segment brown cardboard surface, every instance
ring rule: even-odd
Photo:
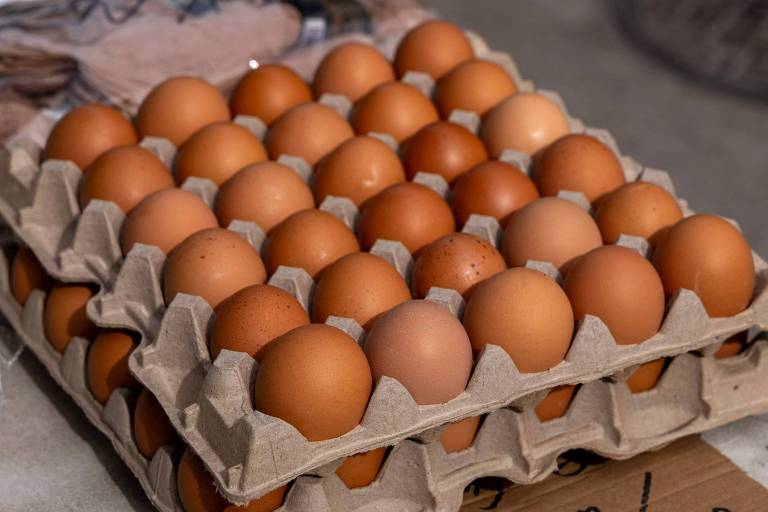
[[[684,512],[754,512],[768,510],[768,490],[750,478],[728,459],[697,436],[689,436],[673,443],[661,451],[647,453],[628,460],[607,462],[584,466],[578,462],[561,463],[559,471],[539,484],[501,488],[499,480],[491,479],[480,481],[466,492],[462,512],[478,512],[484,510],[511,512]]]

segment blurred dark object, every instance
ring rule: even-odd
[[[620,0],[616,3],[622,23],[632,35],[655,53],[676,66],[714,85],[765,99],[768,98],[768,0]]]
[[[302,21],[302,30],[296,46],[303,46],[317,43],[335,35],[353,32],[372,33],[372,25],[368,10],[362,3],[355,0],[335,0],[331,1],[315,0],[288,0],[287,3],[295,7],[301,15]]]

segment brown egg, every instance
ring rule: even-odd
[[[517,87],[514,81],[506,71],[498,64],[483,59],[471,59],[458,65],[440,79],[436,86],[435,97],[435,103],[443,118],[448,118],[453,110],[460,110],[473,112],[481,116],[503,100],[517,92]]]
[[[532,155],[570,131],[568,120],[558,105],[539,93],[518,93],[499,103],[484,116],[480,135],[490,155],[497,159],[506,148]]]
[[[472,352],[469,340],[460,322],[443,306],[424,300],[412,300],[399,305],[380,317],[365,340],[365,352],[368,358],[375,382],[386,376],[396,379],[407,389],[417,404],[423,405],[444,403],[463,393],[469,380],[472,368]]]
[[[224,98],[218,90],[201,78],[180,76],[167,79],[152,89],[144,99],[138,110],[135,122],[140,136],[164,137],[178,147],[185,143],[189,137],[202,128],[215,122],[228,121],[230,117],[229,109]]]
[[[118,146],[103,153],[88,167],[79,184],[79,202],[83,211],[93,199],[115,202],[126,214],[131,211],[142,199],[154,192],[176,186],[170,171],[152,152],[138,146]]]
[[[292,168],[276,162],[266,161],[249,165],[239,171],[222,185],[217,196],[216,205],[216,213],[222,226],[228,226],[234,220],[252,221],[267,233],[293,213],[306,209],[314,208],[315,204],[311,189]]]
[[[486,161],[474,167],[459,177],[454,181],[452,199],[452,206],[458,224],[463,225],[472,213],[495,217],[504,227],[512,213],[532,201],[539,198],[539,194],[532,180],[518,168],[510,164],[499,161]]]
[[[561,417],[565,415],[571,403],[576,388],[572,385],[563,385],[553,388],[535,408],[535,413],[541,423]]]
[[[59,120],[50,133],[42,156],[43,160],[55,159],[72,161],[82,170],[86,170],[100,154],[116,146],[135,144],[139,141],[137,135],[130,121],[118,111],[106,106],[97,104],[88,104],[75,109],[69,112]]]
[[[180,439],[162,407],[157,400],[147,388],[142,388],[135,405],[133,419],[133,435],[139,452],[147,458],[151,460],[159,449],[164,446],[175,446],[180,444]]]
[[[372,387],[371,370],[362,350],[354,339],[337,328],[322,324],[313,324],[296,328],[272,341],[264,352],[254,383],[254,401],[256,410],[282,419],[292,425],[311,442],[339,437],[358,426],[366,409]]]
[[[348,488],[352,489],[365,487],[369,485],[375,480],[386,454],[386,448],[383,447],[348,457],[335,472]]]
[[[746,346],[747,342],[747,332],[745,331],[730,337],[723,342],[714,355],[718,359],[722,359],[732,357],[742,352]]]
[[[33,290],[38,289],[43,291],[47,291],[52,283],[50,278],[32,251],[26,247],[19,247],[18,251],[14,256],[11,268],[11,278],[10,287],[13,295],[19,305],[24,306]]]
[[[412,254],[417,254],[420,249],[431,242],[444,235],[455,231],[455,223],[450,208],[443,198],[426,186],[411,182],[407,182],[390,186],[368,200],[362,207],[359,225],[360,239],[364,250],[369,250],[378,239],[401,241]]]
[[[242,115],[255,116],[268,125],[288,110],[293,107],[312,100],[312,94],[310,88],[299,75],[289,68],[279,64],[272,63],[263,65],[245,74],[236,85],[230,97],[230,106],[233,116]]]
[[[166,262],[163,277],[163,287],[166,304],[170,304],[178,293],[182,293],[203,297],[213,309],[225,299],[241,289],[251,285],[263,283],[266,279],[266,271],[258,252],[248,241],[238,234],[223,228],[211,228],[194,233],[173,249]]]
[[[325,322],[328,316],[334,316],[355,319],[365,330],[369,330],[380,315],[395,306],[412,298],[404,278],[392,266],[383,259],[369,253],[357,252],[344,256],[326,268],[322,275],[314,293],[312,307],[312,321],[319,323]]]
[[[389,62],[378,50],[369,45],[355,42],[350,42],[338,46],[324,56],[315,73],[313,83],[314,96],[319,97],[327,93],[343,95],[352,102],[356,101],[378,85],[395,80],[394,72]]]
[[[478,429],[481,417],[475,416],[460,421],[449,424],[443,431],[441,435],[440,441],[446,453],[455,453],[469,448],[472,444]]]
[[[424,172],[438,174],[444,177],[449,183],[476,165],[487,160],[488,156],[482,143],[475,135],[461,125],[452,122],[438,121],[421,129],[406,142],[402,150],[401,155],[408,178],[412,179],[418,172]]]
[[[120,243],[124,255],[128,253],[136,242],[157,247],[166,254],[191,234],[206,228],[218,227],[218,223],[214,214],[199,197],[189,192],[174,188],[170,188],[153,193],[141,201],[130,213],[123,223],[120,234]]]
[[[582,192],[590,203],[596,204],[606,195],[626,183],[621,163],[612,150],[595,138],[584,134],[568,134],[558,139],[541,151],[534,160],[534,180],[542,196],[556,196],[560,190]]]
[[[570,347],[573,330],[573,313],[567,297],[557,283],[538,271],[524,268],[513,268],[495,275],[477,286],[465,309],[463,321],[476,355],[488,344],[498,345],[508,353],[520,372],[531,373],[544,371],[557,365],[562,361]]]
[[[681,288],[692,290],[699,296],[710,317],[724,317],[734,315],[744,310],[751,300],[755,284],[755,271],[750,247],[741,233],[727,221],[715,215],[698,214],[679,221],[666,234],[663,240],[654,252],[654,264],[663,282],[666,294],[669,298]]]
[[[497,273],[504,271],[506,267],[504,259],[492,244],[474,235],[463,233],[452,233],[432,242],[421,250],[414,266],[411,279],[411,288],[415,298],[424,298],[432,286],[456,290],[468,301],[477,284]]]
[[[353,109],[351,121],[356,133],[363,134],[374,132],[391,135],[399,144],[425,126],[439,119],[436,109],[429,99],[414,86],[400,82],[389,82],[378,86],[358,101]]]
[[[354,136],[354,132],[348,122],[330,107],[317,103],[310,102],[299,105],[287,111],[274,122],[267,133],[266,144],[270,157],[275,160],[282,155],[288,155],[302,157],[312,168],[324,156],[346,140]]]
[[[105,404],[113,391],[118,388],[139,389],[139,384],[131,374],[128,367],[128,359],[130,355],[137,346],[136,340],[127,332],[119,331],[100,331],[89,348],[87,362],[87,378],[88,386],[95,399],[101,404]]]
[[[397,48],[394,63],[397,74],[400,78],[408,71],[415,71],[424,72],[430,75],[436,80],[440,78],[462,62],[474,57],[474,52],[468,39],[460,28],[448,22],[440,20],[430,20],[419,25],[408,32],[400,42]]]
[[[283,486],[244,506],[230,505],[223,496],[218,493],[212,477],[207,471],[201,460],[194,454],[190,448],[186,448],[180,460],[177,472],[177,489],[182,506],[185,512],[272,512],[282,505],[287,486]]]
[[[665,363],[665,358],[661,358],[647,363],[641,364],[635,372],[627,379],[626,383],[632,393],[641,393],[653,389],[658,382],[663,371]]]
[[[621,234],[643,237],[654,246],[659,245],[661,230],[674,224],[683,218],[683,213],[675,198],[665,190],[657,185],[645,182],[633,182],[625,184],[606,196],[601,200],[596,212],[596,220],[606,244],[616,243]]]
[[[239,291],[220,303],[216,309],[210,332],[210,348],[212,360],[216,358],[223,349],[247,353],[260,362],[265,348],[269,342],[295,328],[310,323],[309,315],[299,302],[289,293],[279,288],[269,285],[253,285]]]
[[[652,264],[634,250],[620,246],[604,246],[592,250],[576,260],[568,271],[563,286],[571,302],[576,320],[580,321],[588,314],[598,317],[605,323],[618,344],[632,344],[639,343],[657,334],[663,320],[665,304],[663,286],[659,277]]]
[[[46,337],[56,351],[63,353],[72,337],[81,337],[89,339],[96,335],[98,329],[91,322],[86,315],[86,305],[93,295],[93,291],[89,287],[82,285],[68,285],[60,284],[52,289],[47,297],[44,310],[44,326]]]
[[[533,260],[550,262],[560,269],[561,273],[565,272],[569,263],[576,257],[602,245],[602,237],[592,217],[582,208],[568,200],[548,197],[535,200],[515,212],[509,219],[503,235],[502,253],[510,267],[524,266],[527,260]]]
[[[219,122],[204,127],[189,138],[180,149],[175,162],[175,175],[177,183],[181,185],[190,177],[208,178],[216,185],[221,185],[246,165],[267,160],[266,151],[259,138],[246,128],[233,122]]]
[[[385,143],[373,137],[360,135],[344,142],[320,161],[315,169],[313,189],[317,204],[321,204],[326,196],[347,197],[359,206],[368,199],[388,186],[405,181],[405,173],[398,155]]]
[[[302,268],[315,280],[323,269],[343,256],[360,250],[359,244],[353,232],[340,220],[333,215],[323,210],[309,209],[292,214],[274,229],[267,248],[267,266],[270,276],[280,265]]]

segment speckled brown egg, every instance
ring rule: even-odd
[[[138,389],[139,385],[128,369],[128,359],[130,355],[137,346],[137,342],[132,335],[122,331],[101,331],[96,337],[88,350],[86,374],[89,388],[95,399],[101,404],[105,404],[113,391],[118,388]]]
[[[517,87],[514,81],[504,68],[493,62],[481,59],[471,59],[458,65],[440,79],[436,85],[435,96],[435,103],[443,118],[448,118],[453,110],[461,110],[475,113],[481,117],[492,108],[503,100],[517,92]]]
[[[492,244],[472,234],[460,233],[452,233],[432,242],[421,250],[413,268],[411,280],[411,288],[415,298],[424,298],[432,286],[457,290],[467,301],[471,296],[473,291],[478,283],[506,269],[505,260]]]
[[[270,342],[265,350],[256,375],[254,385],[254,402],[256,410],[281,419],[291,424],[310,441],[315,441],[336,438],[355,428],[361,421],[370,396],[372,384],[371,370],[363,352],[355,340],[338,328],[322,324],[312,324],[294,329]]]
[[[150,194],[133,209],[123,223],[120,234],[120,243],[124,256],[129,252],[135,243],[155,246],[167,254],[187,237],[200,230],[219,226],[216,217],[207,205],[197,196],[189,192],[174,188],[169,188]]]
[[[360,239],[364,250],[369,250],[377,239],[401,241],[412,254],[416,254],[426,245],[444,235],[455,231],[455,222],[450,208],[443,198],[426,186],[411,182],[405,182],[388,187],[367,201],[362,208],[359,225]]]
[[[133,417],[133,434],[137,447],[142,455],[151,460],[159,449],[164,446],[175,446],[180,444],[180,439],[162,407],[157,400],[147,388],[142,388],[135,405]]]
[[[178,147],[196,132],[209,124],[230,120],[230,113],[226,101],[220,92],[207,81],[195,77],[182,76],[167,79],[152,89],[144,99],[138,110],[135,122],[140,136],[145,137],[150,136],[166,138]]]
[[[576,257],[602,245],[602,239],[599,229],[590,215],[579,206],[565,199],[548,197],[535,200],[515,212],[509,219],[503,235],[502,253],[510,267],[524,266],[527,260],[550,262],[564,273],[567,269],[567,265]]]
[[[245,74],[236,85],[230,97],[230,106],[233,116],[242,115],[255,116],[268,125],[288,110],[293,107],[312,100],[312,94],[310,88],[299,75],[289,68],[279,64],[272,63],[263,65]]]
[[[163,288],[166,304],[170,304],[178,293],[182,293],[203,297],[213,309],[222,301],[237,291],[250,285],[263,283],[266,279],[266,272],[258,251],[241,235],[223,228],[211,228],[194,233],[173,249],[167,259],[163,274]]]
[[[368,358],[374,379],[377,383],[384,375],[396,379],[407,389],[418,405],[445,403],[463,392],[470,377],[472,366],[472,351],[467,334],[455,316],[443,306],[424,300],[412,300],[399,305],[380,317],[365,340],[365,352]]]
[[[117,146],[135,144],[139,141],[133,126],[129,120],[118,111],[104,105],[94,104],[88,104],[70,111],[59,120],[48,137],[42,156],[43,160],[56,159],[73,161],[82,171],[89,167],[99,155],[108,150]]]
[[[313,188],[318,206],[328,196],[345,197],[351,199],[358,207],[368,199],[388,186],[405,181],[405,173],[399,157],[387,144],[376,138],[364,135],[360,135],[346,141],[336,148],[319,162],[315,169]]]
[[[66,285],[62,284],[53,288],[47,297],[44,309],[44,316],[43,321],[46,337],[56,351],[60,353],[64,352],[72,337],[81,337],[89,339],[96,335],[98,330],[86,315],[86,305],[93,295],[93,291],[86,285]]]
[[[654,253],[654,264],[663,282],[666,295],[671,298],[680,288],[690,289],[697,294],[711,317],[723,317],[735,315],[747,307],[752,297],[755,285],[755,271],[751,250],[745,238],[737,229],[721,217],[705,214],[697,214],[682,220],[671,227]]]
[[[375,88],[357,102],[353,108],[351,121],[356,133],[363,134],[374,132],[391,135],[399,144],[425,126],[438,120],[438,113],[431,101],[418,89],[411,85],[400,82],[388,82]]]
[[[532,155],[570,131],[568,120],[558,105],[541,94],[529,92],[515,94],[498,104],[485,115],[481,127],[480,135],[490,155],[494,158],[498,158],[506,148]]]
[[[494,275],[477,286],[465,309],[463,321],[472,343],[475,354],[479,354],[487,344],[498,345],[508,353],[520,372],[529,373],[544,371],[557,365],[562,361],[570,347],[574,324],[571,306],[566,295],[557,283],[538,271],[524,268],[514,268]]]
[[[654,388],[658,382],[663,372],[666,361],[664,357],[650,362],[642,364],[629,376],[626,383],[632,393],[640,393],[648,391]]]
[[[279,288],[269,285],[254,285],[242,289],[219,304],[215,310],[215,315],[210,332],[210,348],[212,360],[216,358],[223,349],[247,353],[260,362],[264,347],[274,339],[297,327],[310,323],[309,315],[299,302],[289,293]]]
[[[216,185],[220,185],[245,166],[257,162],[267,160],[267,153],[259,138],[246,128],[238,124],[230,122],[221,122],[209,125],[203,128],[190,137],[180,149],[175,162],[175,175],[177,183],[181,185],[190,177],[208,178]]]
[[[465,450],[471,446],[474,440],[479,427],[481,416],[475,416],[456,422],[452,423],[445,427],[440,437],[440,441],[446,453],[453,453]]]
[[[310,209],[301,211],[291,215],[274,229],[267,247],[267,269],[271,276],[280,265],[302,268],[315,280],[321,271],[344,255],[360,251],[360,247],[355,235],[343,222],[333,215],[323,210]]]
[[[79,201],[82,211],[94,199],[114,202],[123,212],[128,213],[144,198],[156,191],[174,187],[175,183],[169,169],[151,152],[139,146],[118,146],[103,153],[88,167],[79,184]]]
[[[26,247],[20,247],[15,255],[11,266],[10,285],[11,291],[15,299],[21,306],[25,305],[32,291],[36,289],[44,291],[48,290],[51,284],[50,278],[32,251]]]
[[[592,250],[576,260],[567,273],[563,286],[571,302],[576,320],[580,321],[588,314],[599,317],[606,325],[618,344],[632,344],[639,343],[657,334],[663,320],[665,304],[663,285],[652,264],[634,250],[620,246],[604,246]]]
[[[438,20],[429,20],[410,30],[403,38],[398,45],[394,60],[394,64],[397,75],[401,78],[407,71],[417,71],[426,73],[432,76],[436,81],[460,63],[474,57],[474,52],[468,38],[459,27],[446,21]]]
[[[439,174],[450,183],[462,174],[478,164],[488,159],[487,153],[481,141],[472,133],[464,127],[456,123],[444,121],[438,121],[424,127],[412,136],[405,144],[401,152],[401,156],[408,178],[411,179],[419,172]]]
[[[376,49],[369,45],[356,42],[350,42],[338,46],[326,54],[316,70],[313,81],[313,89],[315,96],[319,97],[326,93],[343,95],[353,103],[380,84],[394,80],[395,76],[392,67],[385,57]]]
[[[596,220],[606,244],[616,243],[621,234],[637,236],[647,239],[654,246],[658,245],[662,230],[676,223],[683,218],[683,213],[675,198],[660,186],[646,182],[634,182],[625,184],[606,196],[597,207]]]
[[[368,253],[357,252],[344,256],[325,269],[314,292],[312,307],[312,322],[323,323],[329,315],[354,319],[365,329],[369,330],[380,315],[395,306],[412,298],[404,278],[387,262],[378,256]]]
[[[349,489],[361,488],[370,485],[376,478],[386,455],[386,448],[382,447],[377,449],[347,457],[345,461],[340,465],[336,472],[338,476]]]
[[[572,401],[576,387],[572,385],[562,385],[554,388],[549,392],[542,401],[537,404],[534,411],[540,422],[544,422],[559,418],[565,415]]]
[[[346,140],[354,136],[354,132],[348,122],[330,107],[317,103],[310,102],[299,105],[287,111],[274,122],[267,133],[266,144],[271,159],[275,160],[282,155],[297,156],[303,158],[312,168],[324,156]]]
[[[493,160],[479,164],[457,178],[454,183],[451,202],[458,226],[463,226],[472,213],[495,217],[504,227],[512,213],[532,201],[539,198],[538,192],[532,180],[517,167],[507,163]]]
[[[607,194],[618,188],[626,182],[620,161],[612,150],[596,138],[583,134],[569,134],[558,139],[541,151],[534,160],[534,180],[542,196],[556,196],[560,190],[582,192],[590,203],[596,204]]]
[[[222,185],[216,199],[216,213],[221,226],[228,226],[234,219],[255,223],[263,230],[268,233],[278,224],[292,214],[305,209],[314,208],[315,204],[311,190],[294,169],[276,162],[266,161],[247,166],[239,171]]]

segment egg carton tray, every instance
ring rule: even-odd
[[[0,310],[25,346],[29,348],[63,390],[69,395],[93,425],[109,439],[118,454],[138,480],[151,502],[162,512],[184,512],[177,495],[176,486],[176,472],[174,460],[174,446],[162,446],[149,461],[140,453],[133,438],[132,412],[137,394],[134,390],[119,388],[111,394],[106,404],[102,405],[94,399],[88,388],[86,380],[86,360],[89,341],[83,338],[76,337],[71,340],[63,354],[58,353],[48,341],[43,329],[43,316],[46,293],[40,290],[33,290],[23,308],[15,299],[10,289],[7,252],[13,248],[7,244],[0,248]]]

